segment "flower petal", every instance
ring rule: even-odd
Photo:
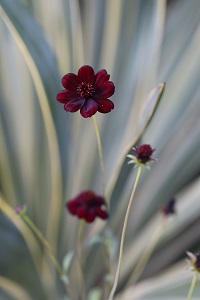
[[[61,81],[63,86],[63,87],[72,92],[75,92],[77,89],[77,87],[82,81],[78,76],[72,73],[67,73],[69,74],[64,75]]]
[[[105,199],[101,196],[97,196],[96,194],[95,201],[95,205],[100,206],[105,204]]]
[[[98,111],[101,113],[107,113],[111,111],[113,108],[114,110],[114,104],[111,100],[107,99],[103,99],[101,100],[96,100],[96,102],[98,105]]]
[[[77,209],[77,214],[78,218],[85,218],[87,214],[87,212],[86,207],[81,207]]]
[[[98,109],[98,105],[95,101],[91,99],[87,99],[85,102],[85,103],[82,107],[80,111],[81,115],[85,118],[90,117],[96,113]]]
[[[108,214],[106,210],[103,210],[103,209],[99,207],[99,208],[96,209],[96,214],[99,218],[103,219],[107,219],[108,218]]]
[[[97,87],[105,81],[108,81],[110,77],[110,76],[105,69],[102,69],[98,71],[95,76],[94,82],[94,86]]]
[[[95,88],[95,94],[94,92],[93,97],[96,101],[96,99],[104,99],[108,98],[114,94],[115,88],[114,84],[110,81],[106,82],[105,82],[102,84],[97,88],[93,87]]]
[[[87,211],[87,213],[85,217],[85,220],[89,223],[93,222],[95,219],[96,215],[94,210],[90,209],[91,210]]]
[[[78,75],[81,80],[82,81],[84,82],[93,84],[94,80],[94,71],[92,67],[88,65],[85,65],[81,67],[78,71]]]
[[[70,200],[66,203],[66,206],[69,212],[74,215],[81,219],[85,219],[85,221],[90,223],[92,222],[98,217],[104,220],[108,218],[108,214],[106,205],[104,197],[97,195],[92,191],[91,190],[87,190],[80,193],[75,197]]]
[[[73,92],[66,90],[62,90],[60,91],[59,91],[56,97],[57,101],[61,103],[66,103],[73,100],[77,100],[83,98],[76,93],[77,92]]]
[[[74,201],[70,201],[66,203],[66,206],[70,213],[74,215],[76,215],[77,211],[77,205]]]
[[[76,198],[79,203],[86,203],[90,202],[90,200],[96,197],[96,196],[93,191],[89,190],[84,190],[86,191],[81,192]]]
[[[77,111],[84,105],[85,99],[81,98],[82,99],[74,100],[69,102],[64,105],[64,109],[69,112],[75,112]]]

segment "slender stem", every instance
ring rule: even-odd
[[[85,222],[82,218],[79,225],[79,228],[77,238],[77,253],[79,257],[79,259],[80,257],[82,262],[82,260],[81,250],[82,244],[83,236],[85,224]]]
[[[58,272],[61,277],[63,275],[63,271],[61,266],[53,253],[53,251],[47,240],[45,238],[41,232],[28,216],[25,212],[20,213],[20,214],[23,219],[29,226],[35,234],[45,247],[50,257]]]
[[[127,209],[124,221],[121,238],[120,245],[119,255],[118,262],[117,270],[115,276],[114,283],[108,299],[108,300],[112,300],[113,298],[117,287],[119,276],[121,264],[123,252],[124,242],[127,225],[128,219],[130,212],[131,207],[136,190],[139,180],[141,174],[142,166],[139,166],[138,169],[135,181],[131,195]]]
[[[105,237],[104,244],[104,253],[103,251],[105,265],[106,271],[105,269],[104,282],[102,293],[102,295],[103,299],[107,299],[108,296],[112,287],[112,279],[111,270],[110,259],[111,261],[110,252],[110,244],[109,237]]]
[[[195,273],[192,280],[189,292],[187,298],[187,300],[191,300],[192,298],[193,293],[198,277],[198,272],[195,272]]]
[[[103,196],[105,193],[105,183],[106,181],[105,170],[103,156],[102,146],[100,134],[99,129],[95,115],[93,115],[92,118],[94,123],[95,131],[97,139],[98,149],[100,162],[102,175],[102,180],[103,192]]]
[[[85,300],[86,298],[86,292],[84,282],[83,268],[82,251],[81,252],[82,248],[83,234],[84,233],[85,221],[82,219],[80,222],[77,238],[77,248],[78,266],[79,271],[80,289],[80,295],[82,300]]]
[[[131,284],[135,283],[139,278],[148,262],[150,257],[152,254],[163,232],[163,229],[166,223],[167,218],[164,216],[161,222],[154,232],[152,237],[147,246],[146,246],[144,251],[140,257],[137,263],[133,273],[129,280],[127,284],[130,282],[131,282]]]

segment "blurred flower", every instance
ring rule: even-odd
[[[151,156],[155,150],[156,149],[152,149],[150,145],[146,144],[142,144],[144,145],[137,146],[139,147],[135,146],[132,148],[134,152],[136,157],[140,163],[145,164],[149,161],[155,160],[155,159],[151,157]]]
[[[156,158],[152,158],[151,156],[155,150],[154,148],[153,150],[149,144],[143,144],[139,146],[135,146],[131,149],[134,151],[134,155],[128,155],[126,156],[132,159],[127,163],[135,163],[137,165],[142,165],[147,167],[148,168],[150,167],[146,166],[146,163],[150,161],[154,161],[158,160]]]
[[[108,217],[108,213],[106,209],[106,204],[104,198],[101,196],[97,195],[93,192],[89,190],[85,191],[84,191],[77,195],[77,196],[66,203],[66,206],[69,211],[72,215],[77,215],[77,217],[81,219],[85,219],[86,222],[90,223],[94,221],[96,217],[98,217],[102,219],[107,219]]]
[[[161,207],[161,211],[164,215],[168,216],[169,215],[175,214],[176,210],[175,212],[175,201],[176,201],[174,197],[172,197],[166,204]]]
[[[17,214],[21,214],[26,213],[26,209],[25,206],[24,206],[20,204],[19,204],[15,207],[15,211]]]
[[[200,251],[199,251],[195,253],[194,254],[188,251],[185,253],[188,255],[188,259],[186,260],[189,264],[192,271],[195,271],[200,272]]]
[[[112,101],[107,98],[111,97],[114,93],[115,88],[113,82],[109,81],[110,76],[105,69],[99,70],[95,75],[93,68],[88,65],[83,65],[78,71],[78,75],[71,73],[66,74],[62,79],[62,84],[65,89],[58,92],[56,99],[61,103],[65,104],[64,109],[69,112],[75,112],[80,109],[81,115],[85,118],[90,117],[98,111],[101,113],[108,113],[115,107]]]

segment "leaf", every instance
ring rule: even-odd
[[[68,272],[74,257],[74,251],[71,251],[64,256],[62,264],[64,273],[65,273],[66,276]]]
[[[5,294],[4,293],[4,292],[9,295],[12,296],[12,299],[20,300],[23,299],[30,300],[32,299],[23,286],[5,277],[0,276],[0,297],[2,300],[4,299],[8,299],[7,296],[4,298],[3,298]]]
[[[93,246],[100,243],[103,243],[104,241],[103,237],[99,235],[96,235],[94,236],[87,241],[87,245],[92,247]]]
[[[143,109],[142,110],[141,114],[139,119],[138,130],[136,134],[133,138],[131,142],[126,148],[123,152],[116,164],[113,174],[108,184],[106,194],[109,201],[112,194],[123,165],[126,157],[132,146],[136,144],[137,142],[141,137],[145,130],[148,126],[149,125],[152,118],[161,99],[164,92],[165,87],[165,83],[162,83],[158,85],[158,86],[151,90],[148,96]]]
[[[23,288],[28,292],[32,298],[39,297],[46,299],[44,292],[43,287],[44,282],[40,273],[40,268],[39,264],[41,256],[40,249],[38,244],[30,229],[26,226],[19,216],[6,204],[2,198],[0,198],[0,234],[1,238],[0,257],[0,286],[5,287],[8,291],[11,295],[16,288],[19,293],[23,292]],[[38,286],[37,290],[31,288],[34,286]],[[22,286],[21,291],[20,289],[20,285]]]
[[[165,89],[166,83],[161,83],[153,89],[151,90],[149,94],[142,110],[140,114],[139,121],[139,131],[141,131],[140,137],[146,128],[147,128],[151,121],[154,115],[162,97]],[[139,137],[139,135],[137,139],[141,138]]]
[[[55,248],[56,241],[54,232],[58,229],[59,225],[60,211],[58,208],[59,204],[61,205],[61,196],[62,184],[61,169],[58,145],[57,134],[48,98],[48,92],[51,95],[55,93],[56,82],[58,81],[58,72],[56,72],[56,63],[55,58],[48,44],[36,19],[24,7],[19,1],[13,2],[9,0],[8,1],[2,0],[0,9],[2,18],[13,39],[18,47],[22,55],[32,77],[35,89],[37,94],[46,132],[47,142],[49,153],[50,178],[51,182],[51,202],[49,203],[50,209],[48,216],[48,238],[51,243],[53,248]]]
[[[101,299],[102,291],[100,288],[95,288],[91,290],[88,295],[88,300],[99,300]]]
[[[174,264],[174,266],[170,268],[166,269],[166,271],[150,279],[145,280],[135,286],[131,286],[122,292],[115,300],[144,300],[148,299],[152,300],[157,299],[162,299],[166,300],[171,299],[186,299],[192,279],[193,275],[191,271],[187,270],[185,262],[181,261],[181,262]],[[194,292],[193,299],[199,299],[194,297],[199,295],[200,288],[198,284],[197,284]]]

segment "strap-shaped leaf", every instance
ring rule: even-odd
[[[162,97],[165,87],[165,83],[162,83],[158,85],[158,86],[151,90],[148,96],[144,106],[140,114],[140,115],[137,134],[133,138],[131,142],[126,148],[123,152],[118,162],[116,162],[115,171],[114,169],[113,175],[108,185],[107,190],[107,196],[109,200],[111,196],[115,185],[119,176],[120,171],[126,158],[126,156],[130,150],[131,147],[134,146],[141,137],[151,120]]]

